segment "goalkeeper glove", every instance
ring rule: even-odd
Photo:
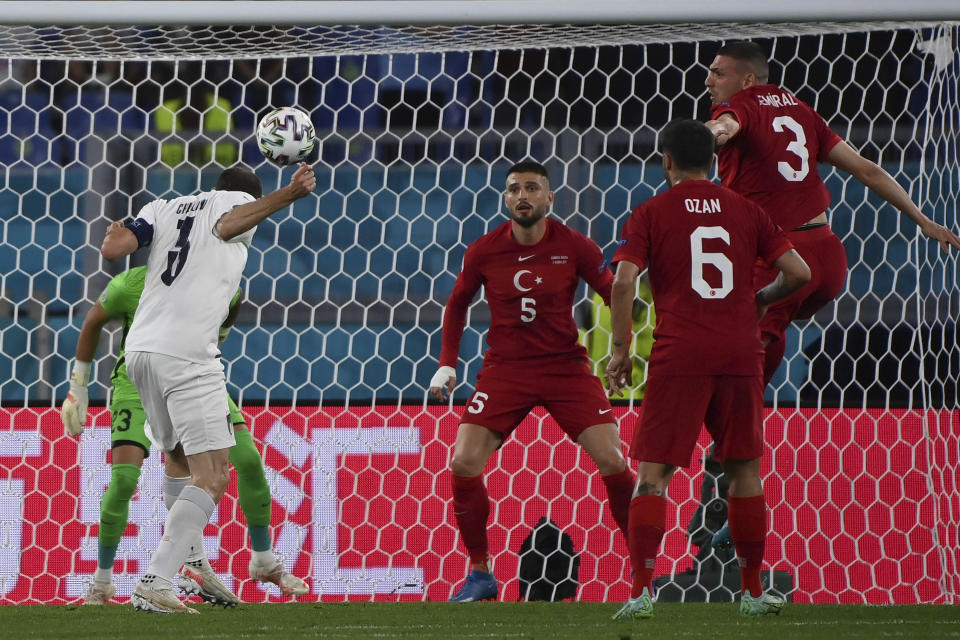
[[[76,436],[82,433],[87,418],[88,406],[88,386],[91,362],[75,361],[74,367],[70,380],[70,391],[61,408],[61,419],[68,434]]]
[[[218,348],[223,345],[229,334],[232,326],[221,326],[218,331],[218,342],[217,344]]]

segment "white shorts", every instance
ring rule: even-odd
[[[235,443],[228,405],[223,366],[219,360],[203,363],[196,363],[156,353],[144,352],[126,352],[127,373],[137,389],[151,428],[153,443],[164,452],[170,451],[180,442],[186,456],[233,447]]]

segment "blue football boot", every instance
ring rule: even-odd
[[[495,600],[498,592],[498,584],[492,573],[488,573],[472,570],[468,576],[465,582],[457,592],[449,600],[449,602],[473,602],[485,600]]]

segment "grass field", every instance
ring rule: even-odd
[[[463,639],[622,640],[688,638],[756,640],[915,638],[925,640],[960,637],[960,607],[920,605],[916,606],[788,605],[780,616],[760,619],[740,619],[734,604],[657,604],[653,620],[620,623],[609,620],[619,605],[586,603],[483,603],[464,605],[441,603],[363,603],[333,604],[291,604],[244,605],[232,611],[196,604],[202,615],[167,616],[135,612],[128,604],[104,607],[62,606],[0,606],[0,638],[23,640],[40,638],[96,640],[103,638],[188,640],[193,639],[302,638],[457,640]]]

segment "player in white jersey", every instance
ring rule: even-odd
[[[135,608],[164,613],[197,613],[179,600],[172,588],[172,580],[189,554],[191,545],[202,545],[202,532],[229,483],[228,454],[235,442],[229,417],[223,367],[218,358],[217,338],[231,299],[238,288],[246,260],[247,248],[258,223],[313,191],[317,182],[310,166],[301,163],[286,186],[263,198],[260,179],[248,169],[236,167],[223,171],[214,190],[171,200],[158,200],[147,204],[133,221],[112,223],[109,227],[100,252],[108,260],[123,258],[141,247],[149,247],[146,279],[141,302],[126,341],[127,373],[140,394],[155,443],[173,463],[174,470],[192,478],[169,511],[163,537],[143,578],[138,582],[131,600]]]

